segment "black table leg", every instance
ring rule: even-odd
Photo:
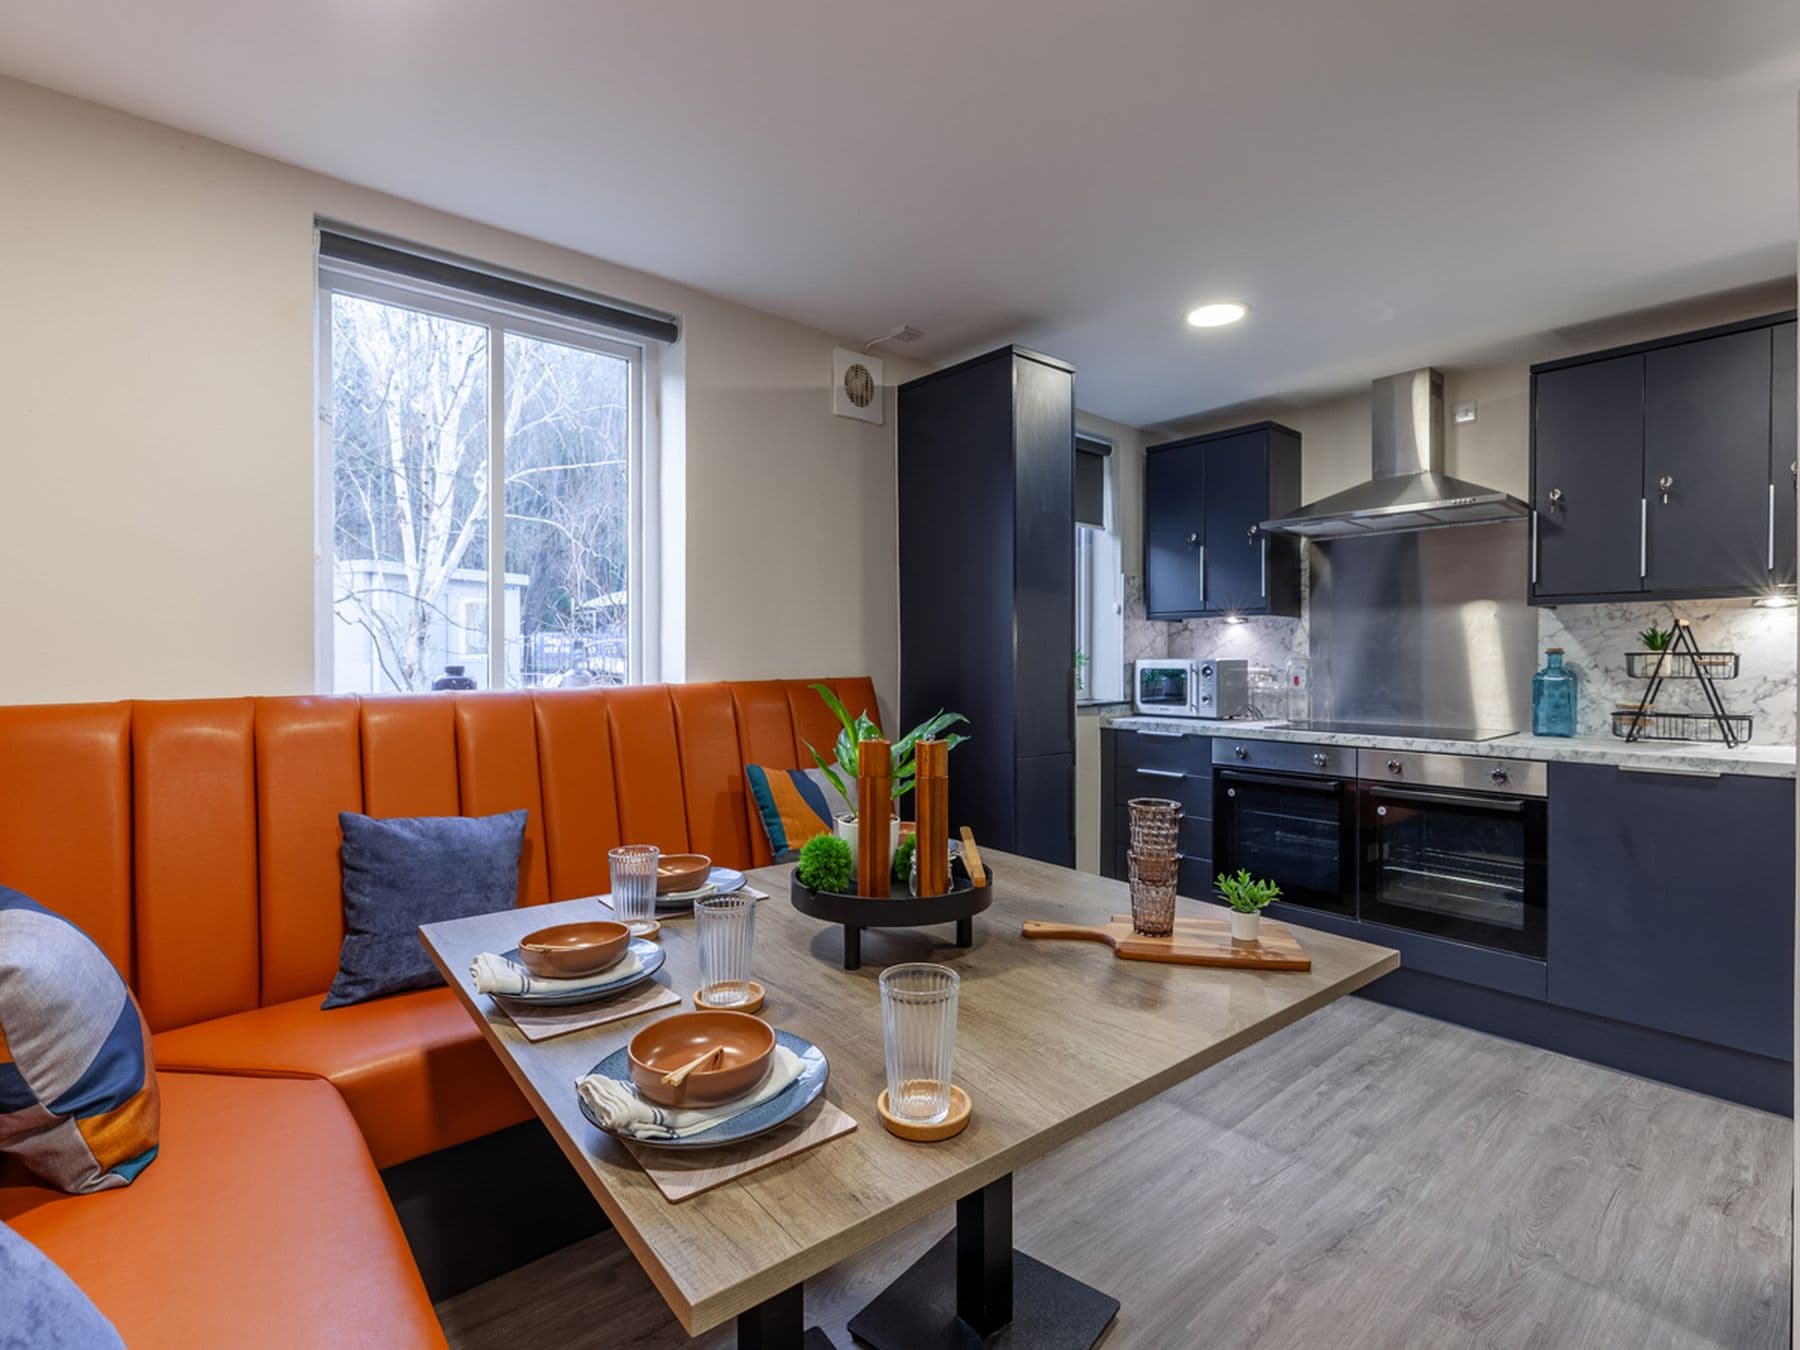
[[[1012,1179],[1010,1174],[957,1201],[957,1226],[849,1322],[851,1335],[881,1350],[1003,1350],[1091,1350],[1120,1308],[1118,1301],[1012,1247]]]
[[[843,964],[845,970],[856,970],[861,967],[860,950],[861,927],[847,923],[844,927],[844,953]]]
[[[970,948],[973,944],[973,918],[964,918],[956,921],[956,945],[960,948]]]
[[[833,1342],[820,1328],[804,1328],[802,1285],[797,1284],[789,1289],[740,1314],[737,1320],[737,1350],[834,1350]]]

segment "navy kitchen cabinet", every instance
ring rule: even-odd
[[[1632,355],[1547,371],[1533,376],[1532,494],[1534,538],[1533,598],[1541,601],[1592,593],[1633,591],[1640,587],[1643,355]]]
[[[1006,347],[904,384],[897,398],[900,649],[899,725],[907,729],[944,708],[965,713],[970,736],[949,761],[951,821],[971,827],[980,844],[1072,867],[1074,860],[1074,372],[1067,364],[1018,347]]]
[[[1206,900],[1213,897],[1212,842],[1212,737],[1132,731],[1102,728],[1102,785],[1101,874],[1120,880],[1128,880],[1129,800],[1145,796],[1179,800],[1183,809],[1178,842],[1182,858],[1177,889],[1179,895]]]
[[[1758,328],[1652,351],[1644,357],[1644,492],[1647,506],[1645,591],[1662,594],[1756,591],[1769,585],[1767,504],[1771,439],[1771,329]]]
[[[1549,767],[1549,998],[1557,1005],[1779,1060],[1793,1059],[1795,798],[1793,780],[1736,776],[1709,777],[1625,771],[1615,767],[1553,763]]]
[[[1796,578],[1796,485],[1800,475],[1800,448],[1796,442],[1796,323],[1788,322],[1775,327],[1772,336],[1773,347],[1771,416],[1770,495],[1772,515],[1772,579],[1777,586],[1794,586]]]
[[[1146,609],[1151,619],[1175,619],[1232,614],[1297,616],[1300,611],[1299,540],[1262,534],[1261,522],[1290,512],[1300,505],[1300,436],[1276,423],[1264,423],[1148,447],[1146,454],[1145,485]]]
[[[1533,603],[1754,596],[1792,581],[1793,455],[1782,450],[1793,442],[1793,316],[1791,312],[1532,367],[1532,549],[1530,596]]]

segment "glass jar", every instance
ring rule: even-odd
[[[1534,735],[1545,736],[1574,737],[1577,717],[1578,678],[1575,672],[1564,665],[1564,652],[1562,648],[1549,648],[1546,653],[1546,666],[1534,676],[1532,694],[1532,727]]]

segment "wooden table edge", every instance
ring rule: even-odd
[[[464,981],[445,965],[434,945],[424,939],[424,925],[419,934],[431,960],[460,998],[506,1071],[537,1111],[540,1120],[689,1335],[695,1337],[724,1323],[770,1297],[819,1274],[857,1252],[1027,1164],[1350,993],[1399,968],[1401,954],[1390,948],[1380,961],[1315,990],[1262,1021],[1159,1072],[1060,1122],[1053,1130],[1017,1144],[843,1230],[833,1238],[834,1255],[821,1246],[794,1254],[721,1292],[696,1301],[669,1272],[627,1218],[622,1208],[594,1173],[588,1154],[563,1127],[556,1111],[536,1092]]]

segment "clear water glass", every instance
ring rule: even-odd
[[[661,849],[653,845],[625,845],[609,851],[612,907],[619,920],[627,925],[634,935],[649,931],[655,921],[655,902]]]
[[[751,998],[750,983],[756,901],[748,895],[730,894],[697,899],[694,908],[702,996],[713,1007],[731,1007],[748,1002]]]
[[[898,1119],[919,1124],[938,1123],[948,1116],[960,976],[945,965],[913,963],[888,967],[880,976],[889,1114]]]

